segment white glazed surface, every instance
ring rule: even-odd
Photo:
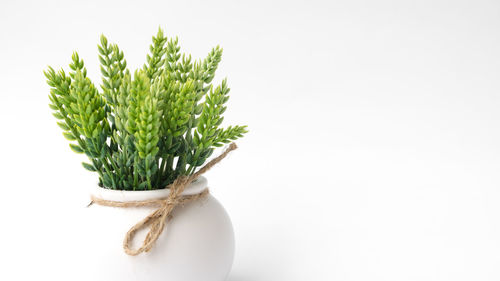
[[[85,261],[86,267],[84,274],[94,281],[198,281],[222,281],[226,279],[232,264],[234,253],[234,234],[230,219],[223,207],[213,196],[209,195],[205,198],[176,208],[173,213],[173,217],[151,251],[137,256],[129,256],[124,253],[122,246],[125,233],[135,224],[152,212],[155,208],[120,208],[100,206],[95,204],[85,210],[82,219],[82,226],[92,230],[84,233],[90,233],[90,237],[83,237],[80,251],[88,251],[85,256],[90,257]],[[95,196],[108,200],[123,201],[133,201],[162,198],[168,196],[168,190],[142,191],[118,191],[108,190],[97,187],[90,192]],[[207,182],[204,177],[200,177],[197,181],[192,183],[183,194],[194,194],[206,188]],[[141,231],[136,236],[134,247],[141,243],[147,231]]]

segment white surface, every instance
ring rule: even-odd
[[[69,223],[70,227],[64,230],[73,237],[78,237],[83,234],[78,243],[71,244],[60,252],[60,256],[71,256],[72,262],[53,274],[54,279],[68,279],[106,281],[112,280],[129,281],[145,280],[158,281],[170,280],[189,281],[223,281],[231,267],[234,255],[234,234],[230,219],[221,205],[213,196],[209,195],[204,198],[175,209],[172,214],[173,218],[157,241],[151,251],[137,256],[128,256],[123,252],[122,243],[125,233],[134,225],[155,210],[155,207],[133,208],[117,208],[101,206],[96,204],[88,208],[83,208],[75,215],[79,223]],[[93,195],[106,200],[133,201],[165,198],[166,189],[153,191],[115,191],[111,192],[93,191]],[[203,179],[184,190],[184,195],[199,192],[207,187],[207,181]],[[148,230],[142,230],[135,235],[132,249],[138,249]],[[75,271],[78,277],[71,277]],[[145,199],[144,193],[149,193]],[[74,255],[75,251],[81,255]]]
[[[225,51],[216,82],[227,76],[232,91],[224,124],[249,124],[250,133],[238,143],[240,148],[207,174],[212,192],[228,210],[236,231],[236,257],[229,281],[329,280],[396,280],[500,280],[500,246],[500,97],[500,1],[224,1],[91,1],[59,1],[2,1],[0,5],[0,94],[2,203],[0,209],[2,250],[0,280],[55,280],[51,275],[57,268],[71,264],[73,257],[58,254],[77,239],[66,235],[66,227],[74,214],[88,203],[87,187],[95,184],[97,176],[83,170],[79,162],[84,159],[71,152],[48,108],[48,89],[41,71],[48,65],[67,68],[72,50],[79,50],[95,83],[100,81],[96,45],[101,32],[123,49],[130,67],[142,66],[151,37],[161,25],[169,35],[179,35],[183,50],[201,58],[216,44],[223,46]]]

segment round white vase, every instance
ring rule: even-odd
[[[80,245],[86,253],[86,273],[96,281],[109,281],[114,280],[131,281],[222,281],[226,279],[232,265],[234,253],[234,234],[230,218],[222,206],[211,194],[203,198],[175,208],[170,221],[150,252],[143,253],[136,256],[128,256],[123,249],[123,242],[126,232],[134,225],[155,210],[155,207],[128,208],[108,207],[94,204],[85,210],[84,224],[88,229],[84,232],[90,237],[84,237],[85,241]],[[169,189],[146,191],[119,191],[95,187],[91,192],[93,196],[107,200],[126,202],[165,198],[169,193]],[[186,188],[182,195],[196,194],[207,188],[207,181],[204,177],[200,177]],[[149,228],[137,233],[134,239],[134,248],[140,246]]]

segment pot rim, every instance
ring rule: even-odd
[[[169,195],[170,191],[168,188],[153,190],[129,191],[131,190],[114,190],[101,187],[98,185],[94,185],[90,191],[91,195],[100,199],[113,201],[124,202],[139,201],[160,199],[165,198]],[[204,190],[207,186],[207,180],[204,176],[200,176],[189,185],[182,193],[182,195],[191,195],[199,193]]]

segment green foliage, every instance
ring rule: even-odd
[[[215,148],[243,136],[246,132],[246,126],[232,126],[221,128],[229,90],[225,78],[219,86],[212,85],[216,70],[221,60],[222,50],[219,46],[213,49],[204,60],[193,61],[190,55],[181,54],[177,38],[168,39],[160,28],[153,38],[145,65],[134,73],[133,77],[128,69],[123,53],[116,44],[109,44],[105,36],[101,36],[98,47],[102,78],[101,92],[97,89],[88,77],[86,68],[76,52],[72,55],[71,70],[67,75],[64,70],[56,71],[50,67],[44,73],[51,88],[49,96],[51,109],[59,127],[63,130],[63,136],[71,142],[70,147],[74,152],[83,153],[89,158],[89,163],[83,161],[82,166],[87,170],[98,173],[100,184],[107,188],[125,190],[146,190],[164,188],[179,176],[193,174],[210,156]]]

